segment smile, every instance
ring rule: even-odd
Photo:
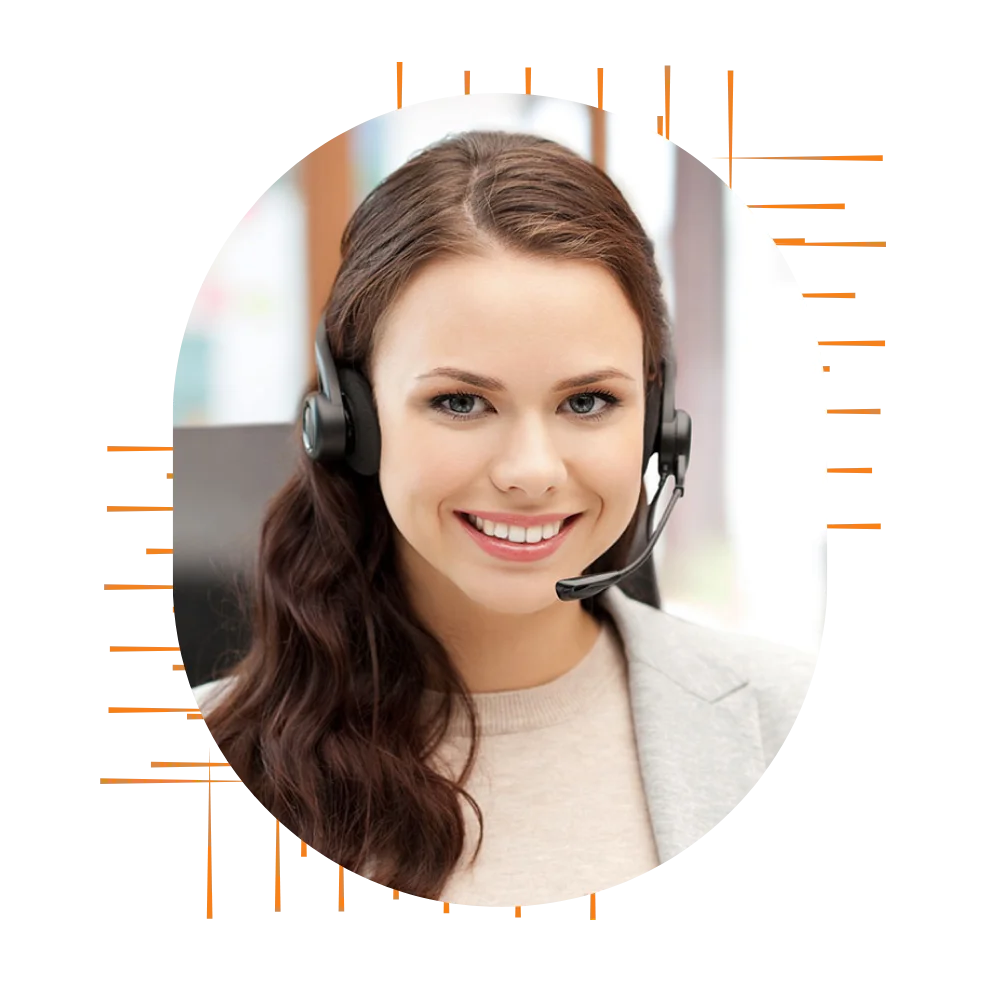
[[[546,558],[561,546],[581,515],[575,514],[563,520],[528,528],[489,521],[456,511],[456,516],[466,532],[479,546],[482,550],[495,557],[511,561],[533,561]]]

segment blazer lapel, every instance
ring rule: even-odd
[[[649,814],[661,864],[697,840],[728,814],[763,774],[765,766],[756,701],[749,683],[715,658],[706,631],[633,599],[614,586],[600,598],[614,620],[625,647],[636,743]]]

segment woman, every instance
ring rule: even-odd
[[[647,508],[642,483],[647,395],[658,386],[668,345],[666,313],[651,242],[617,188],[604,173],[559,144],[528,135],[473,131],[434,144],[402,166],[366,197],[343,233],[341,264],[323,317],[325,337],[337,366],[364,375],[377,408],[376,429],[358,424],[353,433],[380,436],[377,467],[325,466],[303,454],[295,474],[271,503],[260,536],[252,648],[227,678],[195,689],[211,732],[235,772],[285,827],[348,869],[405,892],[460,903],[510,905],[557,901],[603,889],[650,870],[707,832],[751,788],[784,740],[804,697],[813,665],[800,653],[687,624],[612,587],[587,600],[559,600],[558,580],[624,567]]]

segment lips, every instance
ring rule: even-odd
[[[503,539],[489,536],[479,531],[467,518],[464,512],[455,511],[454,514],[462,528],[483,551],[496,558],[512,562],[532,562],[547,558],[557,551],[566,540],[581,516],[577,513],[567,518],[561,530],[553,537],[532,543],[511,542]]]

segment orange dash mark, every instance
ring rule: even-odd
[[[305,858],[307,855],[307,845],[304,840],[300,840],[301,847],[301,851],[300,856]]]
[[[274,910],[281,911],[281,822],[274,820],[274,844],[271,849],[271,869],[273,877],[274,899]]]
[[[872,473],[872,468],[828,468],[827,473]]]
[[[755,208],[761,212],[807,212],[811,209],[821,212],[847,212],[847,201],[811,201],[793,205],[772,204],[768,202],[751,201],[747,203],[747,208]]]
[[[828,292],[826,293],[802,293],[802,297],[811,298],[838,298],[853,299],[856,297],[856,293],[852,292]]]
[[[869,341],[838,341],[816,342],[820,346],[885,346],[885,340],[873,340]]]
[[[759,156],[731,157],[734,159],[757,160],[803,160],[826,161],[883,161],[883,155],[830,155],[828,156]]]
[[[521,917],[521,906],[515,906],[515,911],[514,915],[516,919]]]
[[[666,139],[670,139],[670,87],[673,77],[673,67],[668,63],[663,63],[663,114],[657,116],[656,123],[656,131]]]
[[[186,713],[199,711],[186,708],[170,708],[148,707],[109,707],[108,712],[112,714],[119,713],[162,713],[181,712]]]
[[[203,720],[203,716],[199,713],[187,713],[187,719],[190,720],[199,721]]]
[[[597,81],[598,101],[597,106],[599,110],[603,110],[603,68],[597,68]]]
[[[208,808],[208,844],[207,867],[207,918],[212,920],[212,866],[211,833],[211,771],[209,771]]]
[[[119,453],[127,452],[130,453],[144,453],[148,454],[156,452],[166,452],[175,450],[172,444],[106,444],[103,449],[110,452]]]
[[[173,473],[167,473],[166,476],[167,479],[172,479],[174,478]]]
[[[347,908],[347,898],[344,894],[344,865],[337,865],[337,913],[343,913]]]
[[[105,513],[110,514],[136,513],[143,514],[169,514],[174,508],[165,503],[108,503],[104,509]]]
[[[464,73],[464,91],[465,95],[470,95],[470,71],[466,70]]]
[[[729,175],[726,179],[731,190],[733,186],[733,177],[736,160],[736,70],[726,69],[726,86],[729,109],[729,155],[727,159],[729,166],[727,171]]]
[[[403,81],[405,77],[405,64],[402,59],[396,59],[396,107],[400,109],[403,105]]]
[[[595,921],[596,917],[596,893],[592,893],[590,897],[590,919]]]
[[[179,651],[180,647],[149,647],[127,646],[109,646],[110,652],[155,651]]]
[[[174,664],[172,668],[175,671],[183,671],[185,668],[183,664]]]
[[[450,907],[448,902],[444,902],[443,905],[443,913],[447,914],[450,913]]]
[[[825,372],[829,372],[830,370],[830,366],[826,365],[827,366],[823,366],[822,370]]]
[[[822,247],[828,250],[885,250],[889,245],[889,240],[810,240],[803,236],[774,236],[774,242],[780,247]]]
[[[173,554],[173,549],[171,548],[167,549],[165,548],[146,548],[146,554]]]
[[[865,524],[859,523],[857,524],[828,524],[827,529],[878,529],[882,528],[880,523]]]
[[[525,71],[525,91],[526,95],[531,95],[531,68],[526,66]]]
[[[880,414],[882,410],[878,409],[828,409],[827,414]]]
[[[393,897],[394,901],[399,899],[399,893],[398,889],[393,889]]]
[[[104,584],[104,590],[141,590],[164,589],[173,589],[173,585],[144,585]]]

